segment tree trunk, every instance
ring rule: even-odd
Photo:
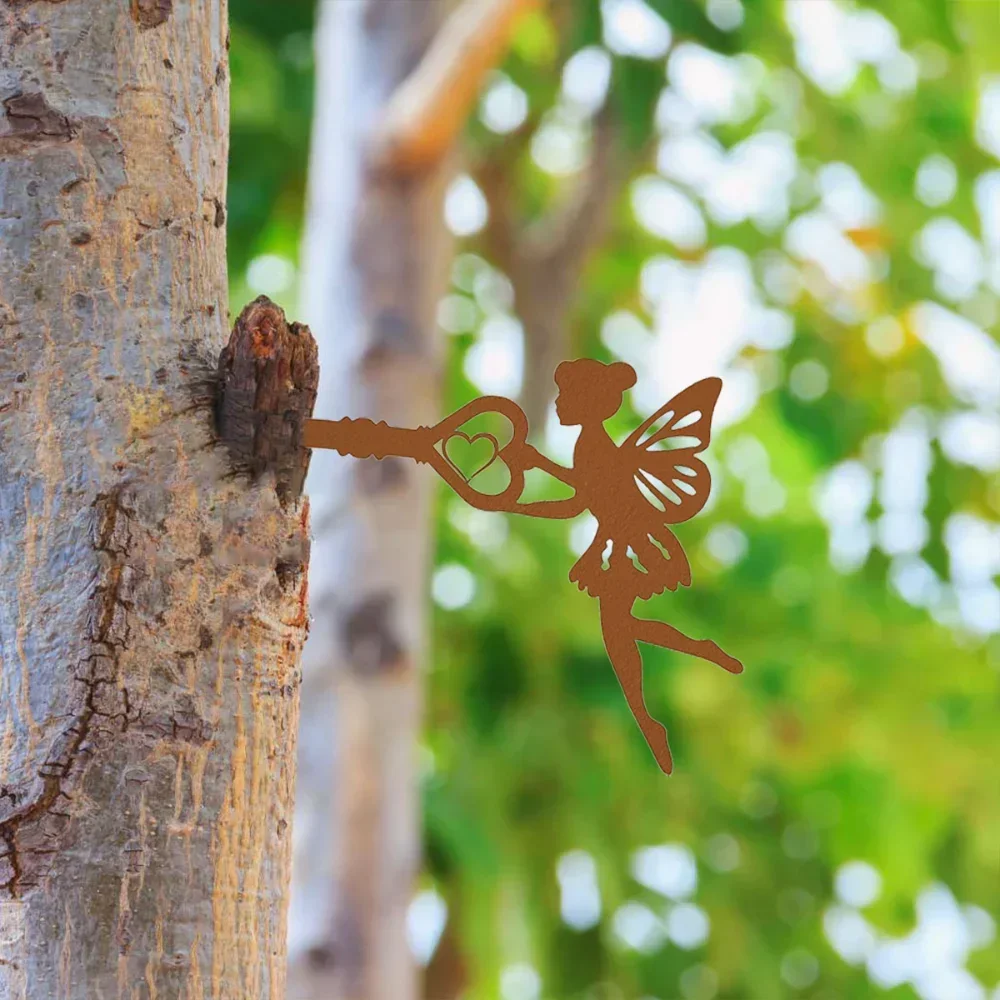
[[[260,473],[281,446],[263,447],[270,425],[245,411],[254,375],[290,363],[273,352],[308,339],[261,303],[238,331],[223,375],[236,394],[224,409],[234,453],[222,448],[212,431],[216,364],[226,325],[225,196],[228,121],[227,26],[225,0],[75,0],[63,3],[12,2],[0,16],[0,725],[0,999],[75,1000],[128,997],[246,1000],[284,996],[285,902],[289,864],[299,652],[304,637],[307,507],[295,498],[296,460],[278,462],[279,470],[253,482],[232,464],[243,455]]]
[[[345,1000],[414,1000],[420,983],[405,939],[405,918],[419,861],[421,834],[417,761],[430,546],[431,482],[428,470],[406,460],[350,462],[330,453],[316,453],[310,481],[316,531],[312,597],[318,620],[305,654],[306,695],[302,729],[301,782],[291,951],[300,956],[292,997],[336,997]],[[367,154],[391,94],[414,68],[438,27],[441,8],[438,2],[402,3],[386,0],[349,3],[327,0],[321,7],[317,60],[319,72],[305,260],[305,310],[325,356],[338,361],[325,367],[317,410],[322,417],[367,416],[410,427],[435,422],[439,407],[440,357],[435,335],[436,303],[446,285],[452,246],[441,215],[448,164],[441,162],[414,174],[376,167]]]

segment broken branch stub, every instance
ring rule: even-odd
[[[217,424],[219,436],[228,447],[235,464],[256,478],[273,471],[276,491],[283,505],[298,499],[302,493],[311,452],[303,446],[303,429],[315,406],[319,375],[318,350],[308,326],[288,322],[282,309],[263,295],[245,307],[235,324],[229,342],[220,355]]]

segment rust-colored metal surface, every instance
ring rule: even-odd
[[[527,442],[528,423],[519,405],[504,397],[488,396],[474,400],[432,427],[398,428],[364,419],[307,420],[303,443],[310,448],[326,448],[359,458],[407,457],[431,465],[461,498],[478,509],[566,520],[589,510],[599,523],[595,538],[571,569],[569,579],[598,601],[604,644],[631,710],[660,768],[670,774],[673,764],[665,728],[648,713],[642,690],[642,662],[638,643],[648,643],[703,658],[734,674],[742,672],[742,663],[708,639],[692,639],[666,623],[633,615],[634,602],[692,583],[689,561],[670,526],[693,518],[707,502],[711,484],[710,472],[699,456],[710,444],[712,415],[723,383],[717,378],[703,379],[681,392],[641,424],[619,445],[613,441],[603,424],[620,410],[625,392],[635,384],[637,374],[630,365],[582,359],[560,363],[554,375],[559,391],[555,408],[561,424],[581,427],[571,469],[555,464]],[[564,499],[522,502],[526,472],[537,468],[567,485],[573,493]],[[496,468],[498,462],[507,469],[507,482],[494,494],[473,488],[473,481]],[[491,430],[462,429],[484,417],[505,418],[511,429],[503,440]]]

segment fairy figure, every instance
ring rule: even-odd
[[[588,508],[599,524],[593,541],[571,569],[569,579],[598,601],[605,648],[634,716],[660,768],[668,774],[673,770],[666,729],[648,713],[642,689],[642,661],[638,643],[643,642],[704,658],[737,675],[744,666],[711,640],[693,640],[665,622],[633,616],[634,601],[691,584],[691,567],[681,545],[668,526],[692,518],[706,503],[710,488],[710,472],[697,455],[709,445],[712,414],[722,385],[718,378],[705,379],[684,390],[649,417],[618,447],[603,426],[621,408],[624,392],[636,383],[636,372],[622,361],[609,365],[588,358],[560,363],[554,377],[559,390],[555,409],[561,424],[581,426],[570,470],[539,456],[536,465],[576,490],[572,498],[516,504],[515,512],[539,517],[572,518]],[[656,446],[672,443],[683,446],[667,449]],[[664,424],[642,440],[660,420]]]
[[[603,425],[621,409],[624,393],[636,383],[636,372],[629,364],[581,359],[560,363],[554,375],[559,390],[555,410],[562,425],[580,427],[571,469],[556,464],[526,443],[527,421],[518,404],[501,396],[476,399],[434,427],[401,429],[365,420],[307,421],[304,441],[308,447],[329,447],[359,457],[408,456],[432,465],[462,498],[477,508],[566,520],[589,510],[598,521],[594,540],[571,569],[570,580],[598,601],[604,645],[632,712],[660,768],[670,774],[673,765],[665,727],[649,714],[643,694],[640,641],[706,659],[736,675],[744,666],[711,640],[690,638],[666,622],[635,617],[634,603],[691,583],[691,566],[670,525],[688,520],[704,507],[710,492],[710,472],[698,455],[709,445],[712,415],[723,383],[717,378],[706,378],[685,389],[648,418],[618,447]],[[525,469],[538,468],[572,488],[572,497],[521,503]],[[492,444],[492,453],[478,471],[466,477],[450,458],[449,443],[460,439],[470,445],[483,438]],[[457,428],[483,412],[497,412],[508,418],[513,428],[512,442],[502,447],[490,433],[467,435]],[[471,487],[471,480],[500,458],[510,471],[510,485],[499,495],[482,494]]]

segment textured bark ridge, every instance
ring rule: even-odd
[[[263,295],[244,309],[219,360],[219,390],[218,423],[221,439],[228,445],[236,462],[258,478],[266,471],[274,472],[278,494],[284,503],[301,496],[311,453],[302,447],[304,423],[312,413],[316,398],[319,376],[317,346],[307,326],[287,322],[283,311]]]
[[[216,361],[226,341],[225,199],[228,121],[225,3],[221,0],[175,0],[169,4],[73,0],[19,4],[0,18],[0,637],[0,1000],[181,1000],[277,1000],[284,996],[284,951],[301,647],[307,631],[308,506],[296,498],[293,475],[280,498],[281,460],[255,478],[233,474],[231,454],[215,432]],[[155,25],[135,20],[136,9],[170,13]]]

